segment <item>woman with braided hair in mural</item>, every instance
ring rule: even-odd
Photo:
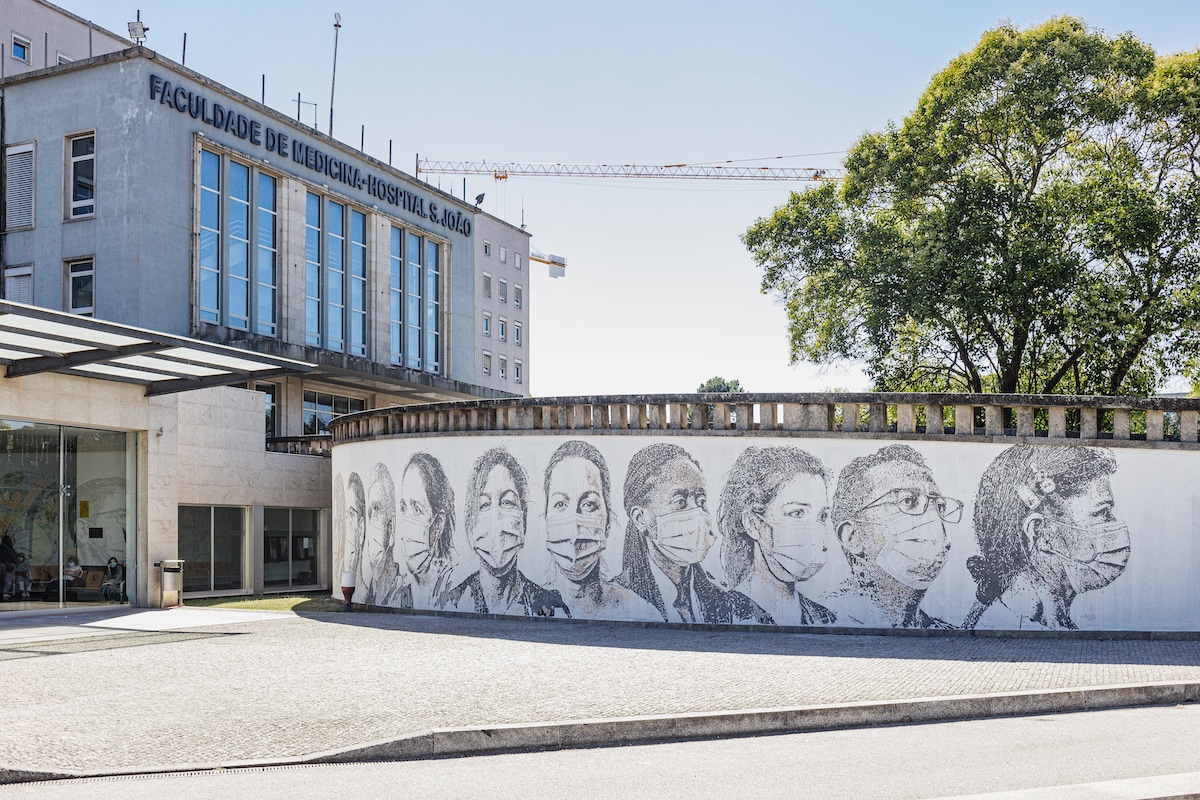
[[[821,461],[801,448],[786,447],[749,447],[737,458],[724,485],[718,511],[718,524],[723,536],[721,558],[729,584],[734,587],[730,594],[762,606],[776,623],[791,625],[833,624],[837,614],[803,595],[801,587],[823,567],[827,559],[830,509],[826,473]]]
[[[966,562],[977,585],[976,600],[963,623],[963,628],[1025,628],[1076,629],[1070,606],[1080,594],[1105,587],[1122,574],[1130,556],[1129,527],[1115,516],[1110,476],[1118,469],[1114,455],[1106,450],[1079,447],[1020,445],[1004,450],[983,473],[975,500],[975,531],[980,553]]]

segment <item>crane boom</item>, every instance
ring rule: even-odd
[[[498,163],[459,161],[435,161],[428,159],[417,159],[417,173],[476,175],[490,175],[497,180],[504,180],[511,176],[538,176],[604,178],[631,178],[704,180],[715,179],[767,181],[819,181],[840,179],[844,174],[843,169],[761,167],[716,165],[708,166],[681,164],[657,166],[653,165],[563,164],[510,162]]]

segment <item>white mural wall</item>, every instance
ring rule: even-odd
[[[680,623],[987,629],[1200,630],[1200,555],[1194,542],[1200,508],[1196,479],[1200,453],[1166,449],[765,437],[531,435],[393,439],[338,444],[333,451],[334,576],[354,572],[354,602],[406,608]]]

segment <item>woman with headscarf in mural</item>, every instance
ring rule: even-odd
[[[412,607],[427,609],[440,607],[440,601],[450,587],[448,583],[453,567],[451,560],[454,525],[454,495],[441,464],[429,453],[419,452],[412,456],[402,474],[400,496],[397,503],[397,531],[393,558],[407,578]]]
[[[347,480],[346,524],[345,541],[346,553],[344,557],[347,570],[352,563],[356,574],[356,591],[354,595],[357,602],[370,605],[378,604],[380,599],[375,571],[370,560],[365,557],[366,537],[366,495],[362,481],[357,472],[351,472]]]
[[[572,439],[558,447],[551,456],[544,473],[546,546],[553,563],[553,585],[559,588],[576,617],[646,621],[656,621],[661,617],[643,598],[602,576],[602,555],[607,546],[612,519],[609,469],[602,454],[592,444]]]
[[[629,519],[623,553],[623,571],[616,581],[654,606],[664,621],[690,623],[729,623],[747,621],[771,625],[772,619],[761,607],[743,595],[729,595],[700,565],[715,541],[708,512],[704,478],[698,462],[682,448],[670,443],[657,443],[639,450],[630,461],[624,486],[624,506]]]
[[[498,447],[487,451],[477,459],[466,491],[465,510],[467,541],[479,557],[481,568],[448,593],[443,604],[458,610],[480,613],[552,616],[558,609],[570,617],[570,612],[558,591],[545,589],[528,580],[518,569],[517,560],[525,540],[528,509],[528,482],[525,470],[506,449]]]
[[[723,537],[721,557],[728,581],[735,588],[729,593],[760,605],[777,623],[796,625],[833,624],[837,614],[805,596],[800,588],[823,567],[827,559],[830,511],[826,471],[820,460],[803,450],[793,447],[749,447],[738,457],[724,485],[718,512],[718,524]]]
[[[980,553],[966,562],[977,584],[976,599],[963,624],[963,628],[1028,628],[1034,625],[1054,629],[1076,629],[1070,606],[1080,594],[1105,587],[1122,574],[1130,557],[1129,527],[1116,517],[1110,478],[1118,468],[1114,455],[1106,450],[1077,447],[1020,445],[1004,450],[989,466],[981,478],[975,501],[975,531]]]

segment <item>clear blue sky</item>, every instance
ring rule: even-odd
[[[327,127],[334,11],[343,15],[338,58],[335,135],[356,146],[365,124],[367,153],[385,160],[392,139],[395,164],[411,174],[415,153],[436,159],[581,163],[694,163],[826,152],[780,163],[795,166],[834,166],[859,135],[905,117],[933,74],[1001,20],[1025,26],[1068,13],[1112,34],[1129,30],[1162,53],[1200,48],[1200,2],[746,2],[460,2],[456,3],[288,2],[57,0],[71,10],[119,33],[139,8],[150,31],[146,44],[177,61],[187,32],[187,66],[255,98],[265,72],[267,105],[294,115],[296,92],[317,103],[321,130]],[[486,191],[485,209],[518,224],[522,208],[536,248],[568,257],[568,278],[551,280],[539,266],[531,277],[530,376],[534,395],[690,391],[713,374],[738,379],[750,391],[802,391],[868,387],[857,367],[788,366],[785,312],[758,289],[760,276],[738,238],[748,225],[785,201],[791,186],[723,181],[686,184],[642,181],[476,177],[468,180],[469,197]],[[462,178],[442,178],[442,186],[461,194]]]

